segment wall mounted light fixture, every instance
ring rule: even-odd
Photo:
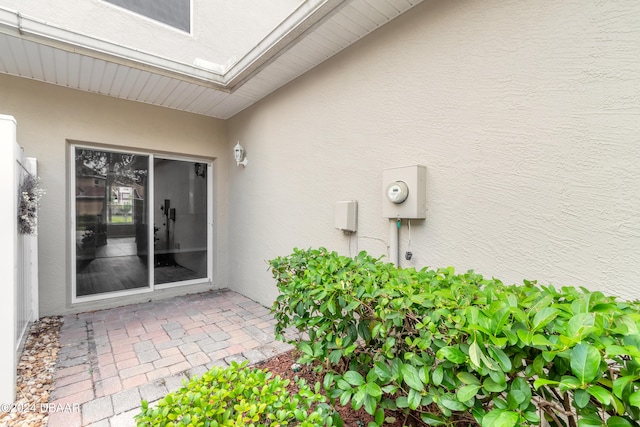
[[[234,148],[234,157],[237,163],[237,166],[241,165],[245,167],[246,167],[248,163],[248,159],[244,156],[244,149],[238,142]]]

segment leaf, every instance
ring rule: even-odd
[[[399,396],[396,400],[396,405],[397,407],[402,409],[410,407],[409,406],[408,400],[407,396]]]
[[[421,419],[425,424],[436,427],[443,426],[446,424],[443,419],[439,417],[436,415],[429,413],[422,413],[421,415]]]
[[[523,414],[526,420],[533,424],[534,425],[540,425],[540,421],[541,421],[539,413],[537,411],[533,410],[534,411],[527,411]]]
[[[389,384],[381,388],[384,393],[391,394],[395,394],[399,388],[397,385],[391,384]]]
[[[335,375],[331,372],[327,372],[324,377],[323,381],[323,385],[325,389],[327,389],[331,388],[335,380]]]
[[[420,368],[419,371],[420,378],[424,384],[429,384],[430,367],[429,369],[429,367],[425,365]]]
[[[329,357],[329,361],[334,365],[337,365],[342,357],[343,355],[343,351],[341,350],[334,350],[330,353]]]
[[[533,331],[537,331],[545,326],[550,322],[557,317],[559,312],[556,308],[550,307],[546,307],[538,311],[534,317],[532,327],[533,325]]]
[[[338,389],[346,391],[348,390],[352,390],[352,385],[348,383],[348,382],[341,378],[339,378],[336,383]]]
[[[299,345],[298,349],[304,353],[311,356],[313,355],[313,350],[310,344],[306,342],[304,342]]]
[[[365,411],[370,415],[374,415],[377,406],[377,402],[373,396],[366,394],[364,397],[364,403]]]
[[[507,387],[506,381],[505,383],[499,383],[490,378],[486,378],[483,383],[483,387],[486,391],[493,392],[500,392],[504,391]]]
[[[542,376],[544,375],[544,371],[543,370],[546,364],[541,354],[538,354],[534,360],[532,367],[534,371],[538,376]]]
[[[435,386],[439,386],[441,384],[444,377],[444,370],[442,366],[443,365],[438,365],[434,371],[432,377],[432,381]]]
[[[482,427],[512,427],[516,425],[519,419],[519,415],[515,412],[498,409],[494,409],[485,415],[482,420]]]
[[[408,385],[413,389],[420,391],[424,390],[424,384],[423,384],[417,369],[413,365],[407,364],[403,364],[401,367],[401,371],[404,381]]]
[[[492,321],[492,330],[490,335],[498,335],[502,328],[508,320],[511,314],[511,310],[508,308],[504,308],[497,311],[493,314]]]
[[[625,406],[622,401],[616,398],[615,396],[611,395],[611,404],[614,408],[616,412],[616,413],[620,415],[625,414]]]
[[[534,334],[531,341],[532,345],[537,346],[549,346],[553,345],[553,343],[547,339],[547,337],[543,335],[539,334]]]
[[[629,396],[629,404],[633,406],[640,407],[640,391],[636,391]]]
[[[382,408],[378,408],[375,414],[375,421],[378,426],[381,426],[384,422],[385,420],[384,411]]]
[[[456,394],[457,399],[462,402],[465,402],[475,397],[477,393],[481,388],[480,384],[473,384],[471,385],[466,385],[460,388]]]
[[[467,384],[472,384],[479,385],[481,384],[479,379],[474,375],[468,372],[458,372],[457,377],[462,383]]]
[[[525,409],[527,408],[531,400],[532,396],[531,386],[526,379],[521,377],[517,377],[511,384],[511,390],[508,395],[516,402],[517,402],[520,408]]]
[[[631,345],[622,346],[616,345],[612,345],[605,348],[605,353],[609,356],[627,355],[631,356],[635,358],[640,358],[640,351],[637,346]]]
[[[352,401],[352,408],[357,411],[358,410],[364,405],[366,396],[367,396],[366,392],[364,389],[364,387],[360,387],[354,395],[353,394]]]
[[[571,390],[580,388],[582,384],[578,378],[568,375],[566,375],[561,377],[560,383],[559,385],[559,389],[563,392],[567,390]]]
[[[518,390],[511,390],[507,395],[508,409],[513,410],[517,409],[526,399],[526,395],[522,391]],[[526,405],[528,406],[529,401]]]
[[[633,427],[633,424],[625,418],[617,416],[613,416],[607,420],[607,427]]]
[[[523,329],[519,329],[518,331],[517,329],[517,335],[520,340],[527,346],[531,344],[531,341],[533,336],[533,332],[531,331],[527,331]]]
[[[469,357],[472,363],[477,367],[481,367],[481,358],[480,356],[482,352],[477,342],[478,341],[474,341],[470,344],[469,349]]]
[[[372,396],[373,397],[378,397],[382,395],[382,391],[379,385],[375,383],[370,382],[366,384],[365,389],[368,395]]]
[[[570,364],[572,372],[580,381],[583,385],[591,382],[597,377],[599,368],[601,361],[601,354],[596,348],[588,344],[580,343],[574,347],[571,353],[571,359]]]
[[[362,302],[356,300],[351,302],[345,307],[345,310],[348,314],[349,313],[359,306],[361,303]]]
[[[349,390],[345,391],[343,391],[340,395],[340,403],[342,406],[346,406],[351,399],[352,395],[352,392]]]
[[[581,389],[574,391],[574,401],[576,405],[578,408],[582,408],[586,407],[590,400],[590,396],[588,392],[585,390]]]
[[[373,371],[375,374],[378,380],[382,383],[388,382],[391,377],[391,372],[387,364],[380,362],[376,362],[374,366]]]
[[[500,371],[489,371],[488,373],[490,378],[494,381],[499,384],[506,384],[506,380],[507,378],[504,372]]]
[[[539,378],[534,381],[534,387],[536,390],[545,385],[551,385],[555,386],[559,385],[559,381],[548,380],[550,379]]]
[[[617,398],[622,398],[623,394],[623,391],[628,385],[630,383],[636,379],[636,377],[632,376],[622,376],[624,377],[619,377],[614,380],[612,389],[615,396],[619,397]]]
[[[508,341],[508,338],[506,337],[498,337],[491,335],[489,337],[493,344],[499,347],[502,347],[506,345]]]
[[[365,383],[364,377],[358,372],[354,371],[347,371],[343,376],[344,380],[348,382],[350,384],[354,386],[359,386]]]
[[[449,396],[443,396],[440,401],[439,403],[446,408],[455,411],[466,411],[467,407],[461,402],[459,400]]]
[[[495,347],[489,346],[488,350],[492,357],[497,360],[500,366],[503,371],[508,372],[512,370],[512,364],[510,359],[503,350]]]
[[[371,339],[371,331],[369,327],[369,322],[362,321],[358,323],[358,328],[357,326],[358,333],[363,340],[368,343]]]
[[[602,421],[598,416],[594,414],[589,414],[591,415],[585,415],[581,417],[578,421],[578,427],[603,427],[604,425]]]
[[[336,410],[331,418],[335,427],[343,427],[344,425],[343,421],[340,415]]]
[[[444,347],[437,351],[436,355],[439,359],[444,360],[445,359],[457,364],[461,364],[465,362],[466,356],[462,351],[455,347]]]
[[[480,358],[484,364],[484,366],[488,368],[493,371],[499,371],[498,367],[494,361],[488,357],[482,352],[479,353]]]
[[[611,401],[611,394],[605,389],[599,386],[592,386],[586,389],[588,393],[594,397],[601,403],[605,405],[609,405]]]
[[[420,406],[422,398],[420,392],[419,392],[413,388],[412,387],[409,391],[408,396],[408,407],[413,410],[415,410]]]
[[[617,304],[609,303],[598,303],[592,307],[590,311],[600,313],[605,313],[613,311],[616,311],[618,308]]]
[[[592,313],[579,313],[581,314],[574,315],[569,321],[567,325],[566,336],[571,338],[575,342],[579,342],[587,335],[592,332],[595,322],[595,315]]]

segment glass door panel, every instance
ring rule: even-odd
[[[155,203],[154,238],[154,281],[155,285],[208,278],[208,215],[207,164],[189,161],[158,158],[157,156],[154,160],[154,197]]]
[[[80,297],[150,287],[148,259],[149,245],[147,219],[149,215],[147,203],[149,167],[149,155],[143,155],[75,147],[75,275],[76,297]]]

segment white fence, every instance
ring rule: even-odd
[[[29,328],[31,323],[38,318],[38,260],[37,255],[38,251],[36,235],[18,234],[17,239],[17,258],[16,321],[16,338],[15,343],[17,354],[20,354],[26,340]],[[37,176],[37,163],[34,158],[22,158],[17,160],[18,164],[17,175],[18,182],[22,182],[28,174]]]
[[[2,291],[0,298],[0,359],[0,404],[12,403],[15,398],[16,374],[17,361],[27,336],[30,323],[38,318],[37,271],[37,237],[18,233],[17,212],[20,185],[27,174],[36,174],[36,160],[26,159],[16,140],[16,121],[12,116],[0,115],[0,198],[2,205],[0,212],[0,230],[3,242],[0,259],[0,284]]]

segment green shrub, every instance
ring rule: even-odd
[[[285,331],[293,327],[300,332],[299,339],[289,339],[303,354],[301,362],[319,362],[324,369],[324,386],[333,401],[365,409],[381,425],[385,418],[385,410],[402,410],[432,426],[452,426],[465,419],[487,427],[538,426],[542,417],[552,426],[604,426],[613,427],[640,426],[640,312],[638,303],[621,302],[602,293],[567,287],[557,290],[552,286],[542,287],[527,281],[522,286],[507,286],[496,279],[487,279],[475,273],[456,274],[452,268],[433,270],[400,269],[362,253],[351,259],[320,248],[294,251],[291,255],[270,260],[270,265],[280,293],[272,309],[277,320],[276,333],[281,340]]]
[[[143,400],[141,412],[135,417],[138,427],[203,426],[207,427],[272,426],[292,426],[311,427],[333,425],[334,421],[339,421],[325,402],[325,398],[318,393],[319,383],[314,391],[302,380],[296,380],[298,391],[293,394],[287,390],[290,381],[266,371],[247,367],[247,360],[241,364],[234,363],[227,368],[215,367],[200,377],[194,377],[179,390],[168,394],[154,406]]]

